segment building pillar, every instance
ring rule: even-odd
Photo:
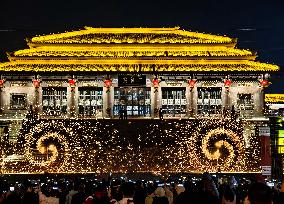
[[[67,91],[68,89],[70,94],[69,97],[69,112],[68,114],[69,118],[73,118],[76,117],[76,113],[75,98],[75,94],[78,90],[78,89],[76,85],[76,80],[73,75],[72,77],[68,79],[69,88],[68,86]]]
[[[111,93],[113,89],[113,86],[112,88],[108,87],[103,87],[103,93],[104,97],[103,100],[105,101],[104,104],[103,117],[106,118],[111,118],[111,117],[112,113],[111,115],[112,110],[111,105]]]
[[[194,96],[194,88],[186,87],[187,104],[186,105],[187,113],[187,117],[193,117],[194,113],[194,102],[193,104]]]
[[[191,104],[191,92],[189,88],[187,86],[186,88],[185,94],[186,98],[186,116],[187,118],[190,117],[191,107],[190,102]]]
[[[153,118],[158,118],[159,116],[159,107],[160,109],[158,101],[159,99],[159,95],[158,91],[159,93],[159,88],[153,88],[152,86],[151,90],[154,95],[153,102],[153,106],[154,108],[152,116],[153,114]]]
[[[3,112],[4,109],[2,99],[2,92],[4,87],[5,79],[0,79],[0,113]]]
[[[256,115],[260,116],[263,116],[264,114],[264,90],[265,89],[261,88],[259,94],[259,103],[258,114]]]
[[[33,79],[32,83],[33,81],[34,91],[34,95],[33,110],[32,110],[33,112],[32,117],[33,117],[37,118],[39,113],[39,105],[40,107],[39,98],[40,93],[42,90],[41,85],[40,87],[41,80],[39,76],[37,76]]]
[[[0,86],[0,113],[2,113],[4,109],[2,106],[2,88]]]
[[[224,92],[225,98],[223,99],[225,99],[224,103],[223,116],[225,117],[229,117],[230,110],[230,106],[229,97],[230,92],[229,88],[225,88],[225,94]]]
[[[159,84],[160,82],[156,75],[156,77],[152,80],[151,95],[153,94],[153,97],[150,97],[154,100],[150,103],[152,103],[151,114],[152,118],[158,118],[159,116],[159,109],[163,107],[160,106],[162,106],[161,99],[162,97],[160,93],[161,93],[161,88]]]
[[[112,85],[112,81],[108,75],[104,81],[103,93],[104,97],[103,98],[104,104],[103,117],[106,118],[111,118],[112,116],[112,104],[111,100],[112,100],[111,94],[114,93],[114,87]]]
[[[71,88],[70,97],[70,105],[69,109],[70,107],[70,111],[69,115],[71,119],[72,118],[76,117],[76,113],[75,102],[75,93],[77,90],[77,88]]]
[[[75,91],[74,100],[74,108],[75,116],[78,117],[79,113],[79,87],[77,86]]]
[[[228,117],[230,112],[230,96],[229,98],[230,92],[230,88],[232,84],[232,80],[231,80],[228,75],[224,81],[225,99],[223,114],[223,117]]]
[[[39,112],[39,92],[43,89],[39,88],[35,88],[34,95],[34,109],[33,107],[34,111],[34,115],[37,116],[38,116]]]

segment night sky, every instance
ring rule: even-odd
[[[0,61],[7,61],[6,52],[27,48],[25,38],[34,36],[40,34],[56,33],[81,29],[85,26],[100,27],[170,27],[179,26],[183,29],[208,33],[224,35],[231,37],[238,38],[237,48],[243,48],[258,52],[258,61],[271,63],[279,65],[281,69],[280,73],[274,76],[272,81],[273,83],[267,90],[267,92],[284,93],[284,86],[281,81],[284,74],[284,1],[276,0],[271,1],[241,0],[236,1],[222,0],[183,0],[162,1],[152,0],[141,1],[135,0],[130,1],[116,0],[90,0],[86,1],[82,0],[65,0],[67,1],[53,0],[46,1],[40,0],[3,0],[0,4]]]

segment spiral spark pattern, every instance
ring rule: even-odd
[[[57,132],[47,132],[41,131],[46,129],[48,127],[44,127],[43,124],[39,124],[34,127],[26,137],[25,151],[25,155],[31,165],[42,167],[46,167],[47,168],[55,164],[58,168],[58,171],[66,166],[66,163],[69,157],[70,149],[65,137]]]
[[[194,166],[196,170],[201,169],[211,172],[215,172],[220,170],[229,172],[234,171],[241,171],[241,169],[246,167],[245,166],[246,161],[245,157],[244,138],[243,140],[242,130],[241,126],[237,122],[228,120],[219,120],[209,119],[201,122],[198,126],[190,139],[186,141],[188,150],[188,154],[190,166]],[[234,170],[235,167],[239,169]]]
[[[243,149],[242,143],[240,142],[239,138],[235,133],[230,130],[222,129],[223,128],[218,128],[208,132],[204,139],[202,141],[202,151],[205,155],[207,159],[211,160],[223,160],[221,156],[221,150],[222,146],[228,150],[228,155],[224,160],[223,164],[222,165],[227,167],[231,165],[235,156],[236,156],[234,152],[234,146],[237,148],[239,150]],[[230,144],[228,141],[224,140],[216,140],[218,141],[214,144],[217,149],[214,153],[211,153],[208,149],[209,143],[211,138],[217,138],[222,135],[226,135],[230,141],[232,141],[234,145]]]

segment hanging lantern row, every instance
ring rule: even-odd
[[[107,90],[106,89],[106,93],[109,93],[110,92],[110,88],[112,85],[112,80],[108,78],[106,80],[105,78],[104,84]]]
[[[154,92],[158,92],[159,83],[160,83],[159,79],[157,77],[153,79],[152,83],[155,90]],[[259,85],[264,88],[269,86],[272,83],[265,79],[261,79],[259,80],[260,84]],[[105,78],[104,84],[107,89],[107,93],[110,92],[110,88],[112,85],[112,80],[108,78],[106,80]],[[195,87],[197,80],[198,79],[191,79],[187,81],[189,86],[192,90]],[[232,80],[230,79],[225,79],[224,82],[224,87],[228,89],[230,88],[232,84]],[[39,88],[40,86],[41,80],[37,78],[32,80],[33,84],[33,85],[35,88]],[[69,79],[68,82],[73,91],[75,89],[76,85],[76,80],[72,78],[73,79]],[[0,79],[0,88],[4,87],[5,79]]]

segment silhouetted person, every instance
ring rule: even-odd
[[[84,202],[86,200],[87,196],[85,192],[85,186],[84,184],[80,184],[79,188],[78,189],[78,193],[77,193],[73,195],[71,200],[71,204],[80,204]]]
[[[25,192],[22,200],[22,204],[37,204],[39,203],[39,199],[38,194],[35,194],[34,190],[33,192],[33,187],[31,185],[27,185],[26,188],[26,192]]]
[[[14,191],[8,191],[6,194],[6,199],[4,203],[7,204],[21,204],[21,196],[19,191],[18,189]]]
[[[121,121],[124,117],[124,110],[121,108],[119,111],[119,119],[121,119]]]
[[[223,190],[223,195],[221,199],[222,204],[236,204],[236,195],[233,189],[228,185],[224,185]]]
[[[133,199],[134,199],[134,203],[137,204],[145,204],[145,199],[147,194],[141,181],[137,181],[135,185],[135,193]]]
[[[247,204],[272,204],[273,197],[271,188],[265,184],[260,182],[255,182],[257,183],[252,184],[248,191],[248,194],[246,198],[244,203]]]
[[[133,183],[129,182],[128,182],[121,184],[121,191],[123,195],[122,201],[121,199],[118,203],[121,204],[134,204],[134,203],[133,199],[135,190],[134,187]]]
[[[123,111],[123,117],[126,121],[127,117],[127,110],[125,108]]]
[[[153,203],[151,204],[169,204],[168,198],[166,196],[165,191],[162,187],[158,187],[155,191],[155,197],[153,199]]]

